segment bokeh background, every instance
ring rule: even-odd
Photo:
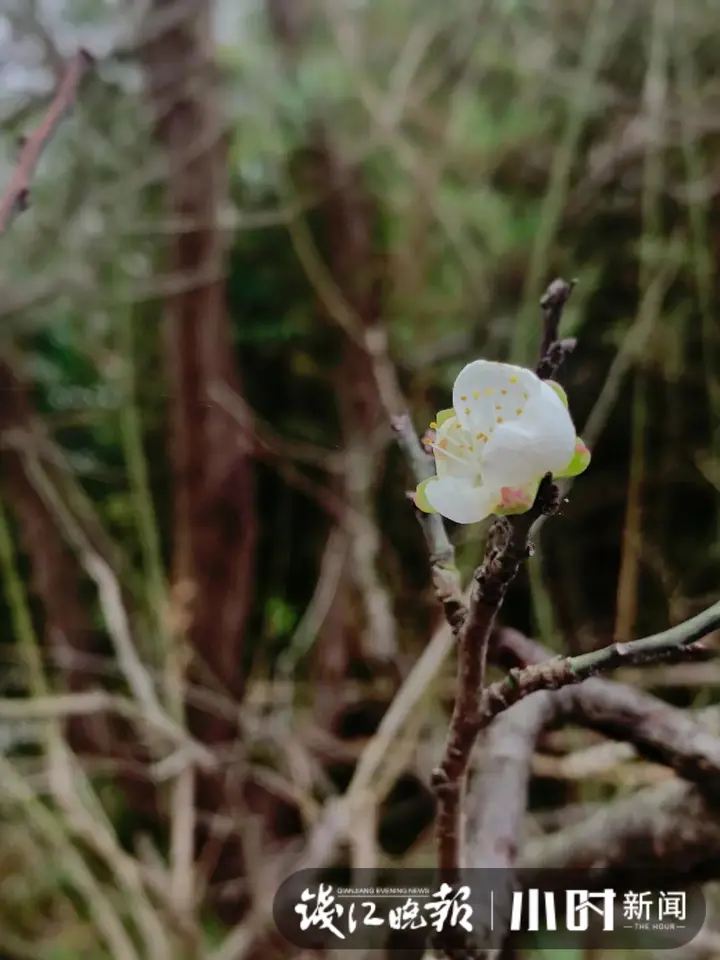
[[[3,0],[0,10],[1,179],[6,184],[69,59],[82,45],[98,59],[68,117],[58,126],[33,177],[31,205],[3,235],[0,262],[0,565],[0,947],[17,960],[272,956],[271,946],[226,939],[265,903],[323,811],[346,789],[385,712],[442,619],[430,582],[427,553],[407,495],[413,481],[397,448],[365,345],[368,332],[383,336],[418,433],[447,405],[455,373],[476,356],[533,365],[542,335],[538,300],[552,277],[578,278],[561,330],[579,343],[562,376],[576,424],[594,456],[508,594],[502,620],[558,651],[577,653],[667,628],[720,598],[720,339],[717,310],[720,7],[711,0],[216,0]],[[433,863],[430,773],[440,755],[455,683],[450,656],[377,769],[343,857],[359,866]],[[672,774],[622,752],[579,769],[569,759],[599,740],[581,729],[547,732],[537,747],[527,821],[529,837]],[[690,711],[714,706],[720,677],[716,662],[699,661],[621,671],[617,677]],[[485,529],[450,529],[466,577],[482,558]],[[691,956],[720,957],[720,935],[708,931]]]

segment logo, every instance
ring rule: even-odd
[[[393,871],[390,878],[368,873],[374,884],[349,884],[343,871],[326,871],[321,874],[308,870],[290,876],[277,892],[273,906],[275,925],[286,940],[304,949],[402,949],[423,950],[430,939],[449,931],[466,935],[469,942],[481,949],[497,949],[511,932],[523,948],[532,948],[537,938],[548,948],[569,949],[589,946],[611,950],[658,950],[682,947],[692,940],[704,923],[706,906],[701,889],[669,890],[653,889],[646,874],[641,877],[645,884],[623,882],[617,889],[603,884],[591,885],[591,871],[571,875],[556,871],[541,871],[532,873],[537,886],[522,888],[511,870],[465,870],[458,885],[439,882],[432,872],[415,870]],[[637,875],[620,878],[625,881],[641,879]],[[407,884],[396,882],[401,876]]]
[[[558,917],[557,898],[564,898],[563,925],[568,932],[584,932],[590,928],[591,911],[601,919],[603,932],[616,930],[617,904],[618,896],[615,890],[608,888],[597,892],[569,889],[562,894],[534,889],[513,892],[509,931],[514,932],[558,931]],[[621,908],[622,928],[630,930],[684,930],[686,923],[687,897],[685,891],[655,892],[646,890],[642,892],[628,891],[621,895]]]
[[[444,884],[434,893],[420,891],[421,899],[416,899],[417,891],[358,890],[353,888],[334,890],[332,886],[321,883],[315,891],[307,887],[300,895],[300,902],[293,908],[300,917],[300,930],[305,931],[313,926],[328,931],[345,941],[347,933],[354,934],[359,924],[367,927],[387,925],[395,930],[431,928],[440,933],[448,927],[462,928],[469,933],[473,932],[472,919],[473,909],[466,902],[470,896],[470,887],[462,886],[455,891],[450,885]],[[378,914],[378,902],[397,897],[400,901],[397,906],[388,908],[383,915]],[[341,921],[346,929],[345,933],[340,928]]]

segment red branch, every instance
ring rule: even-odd
[[[41,122],[35,131],[24,140],[16,168],[8,186],[0,199],[0,235],[7,230],[16,216],[23,212],[29,205],[31,179],[44,150],[64,117],[74,104],[81,81],[94,63],[93,55],[81,48],[68,63],[67,68]]]

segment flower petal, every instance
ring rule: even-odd
[[[544,381],[553,389],[561,400],[566,409],[569,408],[569,403],[566,392],[562,386],[558,383],[554,381],[550,380]]]
[[[561,471],[555,474],[559,479],[575,477],[583,473],[589,465],[591,460],[591,453],[581,438],[577,437],[575,446],[572,458],[567,466]]]
[[[474,480],[478,478],[480,472],[479,463],[479,443],[477,448],[469,431],[463,429],[453,412],[452,416],[443,420],[442,424],[438,426],[435,437],[434,450],[436,465],[437,476],[456,476]]]
[[[417,508],[423,512],[430,514],[437,513],[437,511],[432,507],[427,499],[425,492],[426,486],[437,479],[436,477],[431,477],[418,484],[414,497],[414,502]]]
[[[541,391],[530,400],[524,415],[517,421],[497,426],[484,450],[481,467],[484,483],[495,489],[506,487],[523,487],[541,478],[548,472],[555,474],[567,467],[573,454],[576,439],[574,426],[568,412],[552,387],[541,381]]]
[[[497,515],[506,516],[520,514],[528,511],[534,504],[540,481],[538,480],[522,488],[503,487],[500,492],[501,497],[500,504],[494,511]]]
[[[490,434],[495,425],[517,417],[516,411],[524,409],[529,399],[539,392],[541,382],[531,370],[512,365],[482,360],[478,360],[469,364],[460,371],[453,388],[453,406],[460,423],[475,434]]]
[[[534,434],[542,437],[545,448],[545,464],[542,475],[548,472],[556,474],[566,466],[575,446],[576,440],[574,424],[564,401],[550,382],[541,381],[540,391],[528,404],[526,413],[522,419],[522,425]]]
[[[452,408],[444,410],[438,412],[436,418],[436,425],[438,428],[444,424],[448,419],[455,417],[455,410]]]
[[[425,485],[424,490],[425,498],[436,511],[456,523],[465,524],[478,522],[491,514],[498,498],[482,486],[475,486],[466,480],[454,477],[436,477]]]

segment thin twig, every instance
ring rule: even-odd
[[[33,831],[43,840],[50,862],[62,863],[64,872],[84,897],[88,912],[101,938],[108,946],[110,955],[121,960],[139,960],[140,955],[122,920],[120,907],[115,901],[107,887],[100,882],[70,835],[67,826],[36,795],[11,762],[0,755],[0,776],[2,780],[5,804],[17,804],[26,816]]]
[[[580,684],[572,683],[555,696],[559,717],[567,722],[579,723],[606,736],[633,744],[638,753],[647,760],[669,766],[680,776],[692,781],[710,794],[717,796],[720,782],[720,741],[693,716],[643,691],[599,677],[591,677]],[[639,650],[644,662],[654,649],[658,657],[664,660],[668,653],[685,652],[697,643],[698,639],[713,631],[720,617],[720,602],[691,619],[666,631],[633,641],[629,655],[625,644],[620,664],[624,665],[628,656]],[[493,639],[491,650],[492,660],[512,672],[516,667],[522,675],[544,663],[563,664],[540,645],[504,626]],[[588,675],[587,671],[598,672],[617,666],[617,653],[610,647],[572,659],[583,677]]]
[[[563,311],[577,283],[577,279],[567,282],[558,278],[551,283],[540,301],[540,305],[543,313],[543,337],[540,352],[540,358],[536,370],[539,377],[546,379],[552,377],[566,357],[574,348],[576,343],[575,339],[560,340],[558,334]]]
[[[428,548],[432,580],[436,596],[443,608],[445,616],[453,631],[457,636],[467,616],[467,606],[464,600],[459,570],[456,565],[454,549],[447,535],[442,518],[439,514],[425,513],[416,508],[415,512]],[[391,422],[397,442],[412,470],[414,478],[418,484],[434,474],[432,462],[421,445],[408,413],[392,416]]]
[[[617,645],[573,659],[547,661],[547,653],[526,638],[524,657],[507,658],[503,642],[495,643],[490,653],[494,662],[523,667],[520,697],[515,694],[517,674],[482,693],[481,684],[487,641],[505,590],[517,568],[505,555],[501,543],[511,543],[515,551],[527,554],[527,536],[534,517],[527,515],[494,523],[494,543],[484,564],[476,574],[469,616],[464,599],[451,545],[440,516],[418,514],[428,548],[436,591],[460,644],[458,694],[443,761],[435,783],[439,792],[438,843],[440,866],[451,876],[461,868],[460,824],[465,773],[479,728],[486,725],[485,710],[499,692],[518,701],[531,689],[544,691],[519,709],[529,708],[514,743],[512,763],[484,772],[477,785],[483,796],[482,810],[471,825],[473,865],[486,865],[484,852],[492,847],[496,856],[492,864],[510,866],[515,858],[514,838],[518,837],[535,740],[550,718],[573,718],[610,736],[628,737],[642,755],[669,766],[707,790],[715,779],[716,753],[710,735],[699,736],[693,718],[679,717],[680,711],[642,693],[643,703],[627,704],[637,692],[605,680],[591,679],[580,686],[568,686],[559,694],[550,693],[566,679],[571,684],[597,672],[650,659],[684,658],[695,643],[717,626],[720,608],[712,608],[680,627],[621,646]],[[574,348],[575,340],[557,340],[561,313],[575,285],[555,280],[541,302],[544,318],[543,355],[535,371],[543,378],[552,378]],[[432,474],[432,461],[425,455],[405,409],[395,407],[391,421],[400,447],[417,483]],[[499,760],[521,716],[516,709],[502,718],[498,732]],[[507,795],[507,770],[522,803],[513,803],[507,816],[499,814],[498,796]],[[451,572],[449,579],[436,578],[446,565]],[[672,726],[667,749],[659,741]],[[479,713],[473,718],[472,703],[480,703]],[[497,841],[507,842],[498,855]],[[587,699],[586,709],[574,708]],[[661,707],[668,713],[658,720]],[[659,722],[646,722],[651,715]]]
[[[462,837],[461,832],[461,811],[466,777],[472,752],[479,730],[477,723],[485,677],[485,663],[489,638],[508,586],[529,554],[528,535],[533,524],[539,516],[557,509],[554,486],[549,475],[542,481],[533,509],[511,521],[499,520],[493,525],[492,540],[484,561],[475,573],[468,612],[459,635],[457,691],[443,758],[433,775],[433,786],[438,798],[436,829],[439,872],[448,883],[456,880],[461,866]]]
[[[419,440],[398,381],[397,373],[390,357],[387,334],[383,327],[377,325],[365,332],[364,346],[369,358],[379,397],[394,432],[396,441],[410,469],[415,483],[419,484],[435,474],[434,463]],[[441,515],[429,514],[416,509],[415,513],[425,539],[429,555],[432,579],[436,595],[443,607],[446,618],[456,635],[466,617],[467,607],[463,597],[460,575],[456,565],[454,549],[448,536]]]
[[[600,650],[573,657],[560,657],[522,669],[513,667],[506,677],[490,686],[483,692],[479,711],[472,726],[478,732],[489,724],[495,717],[532,693],[542,690],[556,690],[582,681],[601,671],[611,671],[619,666],[664,659],[669,653],[695,642],[692,629],[686,634],[679,633],[679,626],[670,630],[660,634],[622,644],[613,644]],[[693,621],[680,625],[684,628]]]
[[[0,200],[0,234],[4,233],[18,215],[27,209],[30,198],[31,180],[43,152],[64,117],[75,102],[80,84],[82,80],[94,63],[94,59],[88,51],[80,49],[71,60],[41,123],[31,135],[24,140],[17,165],[10,181]]]
[[[477,721],[481,710],[488,645],[497,615],[508,587],[522,563],[531,553],[529,538],[531,528],[539,517],[557,512],[558,494],[549,474],[540,485],[534,506],[526,513],[511,519],[497,518],[492,525],[485,560],[475,573],[469,608],[458,635],[459,646],[457,691],[443,757],[433,776],[433,784],[437,797],[436,831],[439,873],[444,881],[452,883],[457,880],[462,864],[462,806],[471,755],[479,730]],[[541,300],[544,324],[543,349],[536,371],[545,378],[555,375],[560,364],[574,347],[574,340],[558,348],[557,334],[563,309],[573,287],[561,280],[554,280]]]

